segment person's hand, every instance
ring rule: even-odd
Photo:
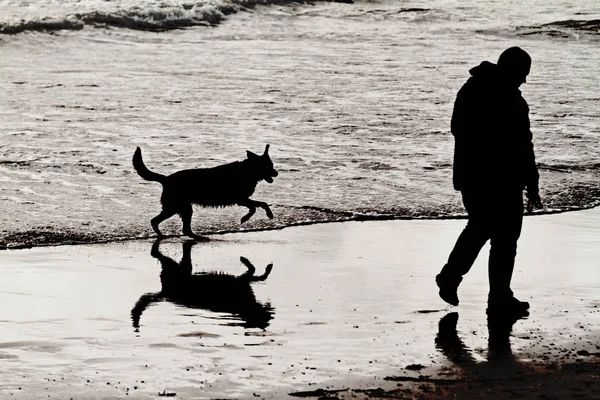
[[[531,188],[533,189],[528,188],[527,191],[527,195],[528,201],[526,209],[528,210],[526,211],[530,213],[535,209],[539,209],[543,208],[543,204],[542,204],[538,189],[536,188]]]

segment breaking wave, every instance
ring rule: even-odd
[[[211,26],[218,25],[229,15],[243,11],[247,11],[259,5],[288,5],[293,2],[281,0],[240,0],[236,1],[215,1],[176,5],[167,5],[142,8],[138,7],[108,11],[93,11],[85,13],[74,13],[59,17],[40,17],[9,22],[0,22],[0,34],[16,34],[28,31],[41,32],[51,32],[63,30],[80,30],[87,26],[97,28],[123,28],[144,31],[160,32],[196,26]],[[352,0],[330,0],[334,2],[352,3]],[[293,4],[309,3],[305,0],[294,1]]]
[[[192,26],[209,25],[215,25],[219,23],[228,15],[240,11],[240,6],[233,4],[223,3],[219,4],[208,4],[174,7],[139,10],[121,10],[109,12],[96,11],[82,14],[75,14],[67,15],[61,18],[44,18],[28,20],[22,20],[15,23],[6,23],[0,26],[0,34],[16,34],[27,31],[39,31],[43,32],[65,30],[80,30],[86,26],[97,27],[114,27],[157,32],[183,28]]]
[[[570,20],[565,20],[527,27],[522,27],[518,28],[517,32],[519,36],[545,36],[557,38],[572,39],[579,39],[584,35],[587,37],[598,37],[600,34],[600,19],[588,20],[578,20],[568,19]]]

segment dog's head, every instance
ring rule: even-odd
[[[247,150],[247,159],[250,161],[253,168],[256,172],[259,180],[264,180],[269,183],[273,183],[273,178],[278,176],[278,172],[274,169],[272,160],[270,158],[268,151],[270,147],[268,143],[263,154],[259,156],[252,152]]]

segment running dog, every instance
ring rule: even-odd
[[[145,165],[142,158],[141,149],[137,147],[133,156],[133,167],[144,180],[160,182],[163,187],[161,199],[162,207],[161,213],[151,219],[151,226],[160,239],[164,236],[159,229],[160,223],[176,214],[181,217],[183,224],[183,234],[195,239],[204,239],[192,231],[191,222],[193,210],[192,205],[196,204],[205,207],[224,207],[234,205],[244,206],[248,208],[248,213],[241,218],[241,223],[246,222],[256,211],[256,206],[264,209],[268,218],[273,219],[273,214],[267,203],[250,199],[257,185],[262,179],[271,184],[278,175],[268,154],[269,144],[267,144],[263,154],[259,156],[248,150],[246,159],[210,168],[205,168],[182,170],[167,176],[150,171]]]

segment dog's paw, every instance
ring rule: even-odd
[[[269,219],[273,219],[274,217],[274,216],[271,210],[269,209],[267,209],[266,212],[266,214]]]
[[[249,220],[250,218],[250,216],[246,215],[242,217],[240,221],[241,225],[242,224]]]

